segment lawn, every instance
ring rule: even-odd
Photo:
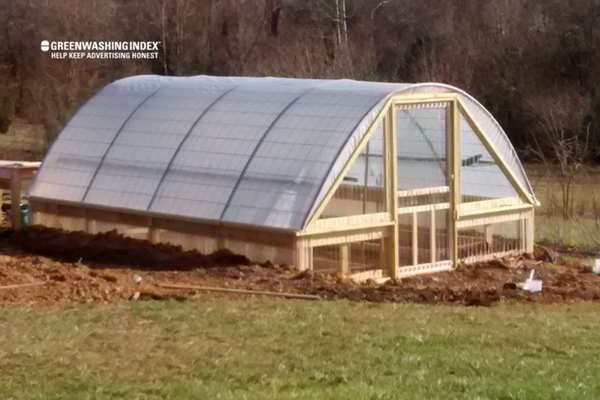
[[[107,306],[73,306],[49,308],[7,308],[0,310],[0,391],[3,399],[289,399],[441,399],[458,398],[481,399],[591,399],[600,397],[600,364],[597,359],[600,349],[600,309],[592,304],[546,307],[506,304],[493,308],[478,308],[337,302],[309,302],[255,299],[239,300],[209,297],[189,302],[154,302],[120,303]]]

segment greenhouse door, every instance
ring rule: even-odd
[[[399,246],[398,275],[409,275],[415,273],[448,269],[452,266],[451,238],[449,233],[452,229],[453,223],[451,219],[450,190],[447,171],[450,167],[447,138],[450,137],[448,129],[451,102],[439,102],[434,104],[408,105],[396,105],[396,162],[398,186],[398,242]]]
[[[399,256],[399,269],[398,273],[400,276],[420,272],[448,269],[452,266],[450,246],[449,227],[450,208],[449,197],[449,187],[443,186],[441,187],[399,191],[398,226]]]

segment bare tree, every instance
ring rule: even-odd
[[[584,121],[590,107],[590,99],[575,90],[570,93],[564,94],[552,93],[538,99],[530,104],[530,108],[539,125],[538,135],[532,135],[532,144],[530,148],[530,154],[546,168],[549,175],[560,187],[562,201],[560,205],[561,212],[564,218],[569,218],[573,216],[574,208],[572,190],[576,179],[583,174],[591,156],[590,145],[590,124]]]

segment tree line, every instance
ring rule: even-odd
[[[600,0],[155,0],[0,0],[1,41],[0,56],[0,133],[5,133],[17,118],[43,126],[49,142],[73,112],[94,92],[111,81],[134,74],[277,76],[308,78],[340,78],[402,82],[441,82],[457,86],[472,94],[486,106],[499,121],[523,157],[553,159],[568,158],[587,163],[600,161]],[[53,59],[39,48],[41,41],[161,41],[160,55],[155,59]]]

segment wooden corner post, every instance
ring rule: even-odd
[[[384,157],[385,159],[384,168],[386,196],[386,208],[392,218],[393,224],[389,229],[391,230],[386,238],[384,246],[384,250],[386,254],[386,264],[390,278],[396,278],[399,260],[398,216],[398,180],[397,157],[396,107],[394,102],[389,107],[387,114],[384,121]]]
[[[313,263],[312,253],[312,249],[310,243],[310,238],[297,238],[295,248],[295,266],[301,271],[312,270],[313,268],[312,261]]]
[[[13,229],[21,229],[21,179],[20,168],[13,168],[11,171],[10,189],[11,189],[11,221]]]
[[[460,146],[461,142],[460,133],[460,112],[458,99],[454,99],[450,104],[447,112],[446,133],[447,157],[447,182],[450,192],[450,207],[448,219],[448,230],[449,246],[453,267],[457,267],[459,262],[458,245],[458,231],[457,227],[458,207],[461,201],[461,179],[460,175],[461,167],[461,152]]]

